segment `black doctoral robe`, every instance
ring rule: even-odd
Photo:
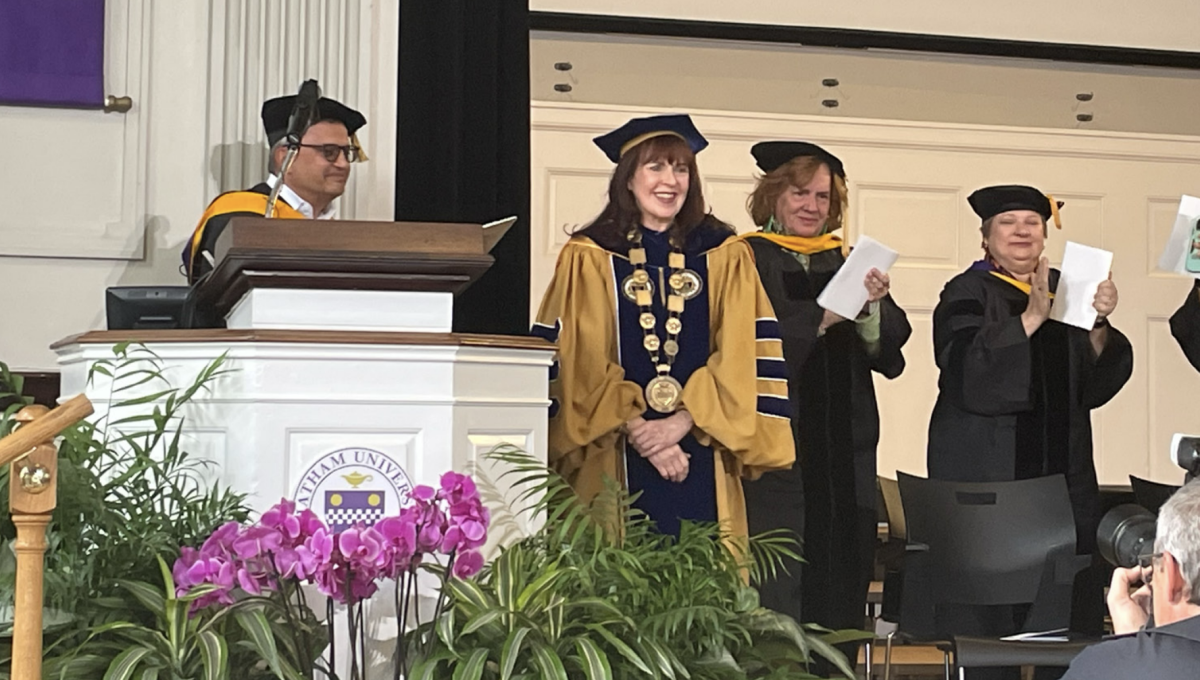
[[[1200,280],[1197,280],[1184,302],[1170,319],[1171,332],[1190,363],[1196,370],[1200,371]]]
[[[955,277],[945,286],[933,317],[934,351],[940,372],[938,396],[929,427],[927,459],[929,478],[959,481],[1002,481],[1065,474],[1076,523],[1078,553],[1094,554],[1099,494],[1092,449],[1091,410],[1107,403],[1131,377],[1133,358],[1130,342],[1120,331],[1110,326],[1102,353],[1097,358],[1087,331],[1048,320],[1029,338],[1019,317],[1028,305],[1028,293],[985,270],[974,268]],[[1098,632],[1103,609],[1100,577],[1093,568],[1077,579],[1072,611],[1072,627],[1083,632]],[[977,617],[983,630],[963,630],[960,616],[943,620],[964,634],[1002,634],[1015,631],[1012,613]],[[1051,291],[1057,287],[1058,271],[1051,270]]]
[[[852,321],[838,323],[817,336],[824,311],[815,300],[844,261],[839,249],[812,254],[807,272],[792,253],[766,239],[747,239],[753,249],[760,278],[778,318],[783,347],[798,465],[789,470],[766,473],[759,481],[745,482],[750,535],[781,528],[790,529],[803,537],[803,565],[789,564],[790,576],[782,575],[760,587],[763,605],[802,620],[836,628],[862,628],[875,544],[876,452],[879,436],[879,419],[872,372],[894,379],[906,366],[901,350],[912,332],[904,311],[888,296],[880,301],[880,337],[876,353],[870,353]]]
[[[956,276],[945,287],[933,317],[935,358],[940,371],[939,394],[929,427],[928,468],[930,478],[963,481],[999,481],[1065,474],[1074,510],[1080,553],[1094,552],[1098,488],[1093,457],[1090,412],[1111,400],[1131,376],[1133,359],[1130,341],[1111,325],[1103,352],[1096,357],[1087,331],[1047,320],[1032,337],[1027,337],[1020,318],[1028,303],[1028,294],[987,271],[972,270]],[[1058,272],[1052,270],[1051,289],[1057,288]]]

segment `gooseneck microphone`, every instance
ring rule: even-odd
[[[320,89],[316,79],[308,79],[301,86],[291,113],[285,138],[288,149],[284,161],[280,164],[277,180],[269,195],[264,215],[269,218],[274,217],[274,209],[283,185],[283,180],[299,149],[303,137],[308,128],[318,117],[318,103],[320,96]]]

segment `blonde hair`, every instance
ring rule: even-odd
[[[774,215],[775,207],[780,196],[792,186],[803,187],[810,183],[820,167],[824,166],[831,173],[831,191],[829,212],[826,222],[826,232],[832,232],[845,226],[848,209],[848,191],[844,179],[829,168],[828,164],[813,156],[798,156],[777,168],[761,176],[747,201],[747,208],[756,225],[765,226]]]

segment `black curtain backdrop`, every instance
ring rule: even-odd
[[[489,272],[456,299],[453,328],[458,332],[526,334],[529,328],[530,227],[529,16],[527,0],[403,0],[400,7],[397,169],[395,220],[404,221],[484,222],[516,214],[519,220],[492,252],[496,260]]]

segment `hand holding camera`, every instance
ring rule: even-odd
[[[1107,603],[1112,622],[1114,634],[1123,634],[1135,632],[1145,627],[1151,617],[1152,607],[1152,598],[1150,580],[1153,566],[1147,569],[1140,567],[1114,569],[1107,598]]]

